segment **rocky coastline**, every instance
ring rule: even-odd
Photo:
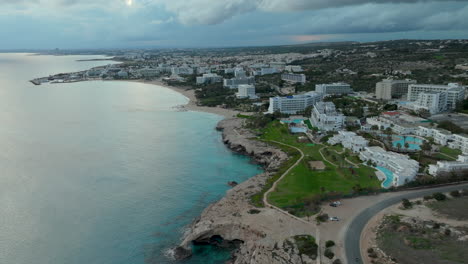
[[[236,264],[251,263],[312,263],[312,259],[305,255],[300,253],[291,238],[292,236],[310,233],[310,226],[294,219],[271,208],[256,208],[250,202],[250,197],[260,191],[269,177],[273,175],[278,168],[288,157],[286,153],[263,142],[254,140],[256,136],[250,130],[243,128],[244,119],[236,118],[230,118],[220,121],[216,128],[221,131],[224,144],[233,151],[237,153],[250,156],[253,162],[264,166],[265,172],[257,175],[227,191],[225,197],[206,208],[198,219],[194,221],[185,234],[181,245],[173,251],[175,259],[180,260],[191,257],[191,243],[209,243],[221,240],[228,244],[236,244],[238,249],[234,252],[231,263]]]

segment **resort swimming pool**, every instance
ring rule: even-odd
[[[376,169],[377,169],[383,173],[384,173],[385,177],[385,179],[382,183],[382,187],[386,188],[387,189],[391,187],[392,186],[393,178],[393,172],[386,168],[382,167],[378,166],[380,167],[376,167]]]
[[[409,147],[407,148],[410,150],[420,150],[423,143],[423,141],[422,139],[410,136],[406,136],[406,141],[403,136],[396,136],[393,138],[397,139],[392,142],[393,147],[397,148],[399,143],[402,149],[404,148],[405,142],[408,143]]]
[[[296,119],[292,120],[281,120],[281,122],[286,123],[292,123],[301,124],[303,121],[303,119]]]

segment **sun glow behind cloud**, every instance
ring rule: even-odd
[[[126,5],[128,6],[132,6],[133,4],[133,0],[125,0]]]

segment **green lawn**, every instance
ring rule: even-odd
[[[268,198],[271,203],[282,208],[288,208],[303,204],[304,200],[324,194],[332,192],[339,192],[345,194],[352,193],[353,187],[359,184],[363,188],[380,188],[380,183],[375,175],[375,169],[365,166],[358,168],[338,168],[323,160],[319,151],[325,145],[318,145],[312,146],[302,143],[297,142],[297,136],[290,135],[286,127],[278,122],[272,122],[265,130],[260,139],[267,141],[273,140],[294,146],[300,149],[304,152],[305,156],[304,160],[289,173],[278,185],[276,191],[271,193]],[[323,171],[312,171],[308,165],[308,161],[315,161],[313,160],[324,161],[327,168]],[[337,156],[337,159],[344,159],[346,154],[339,155],[333,151],[335,150],[339,152],[343,150],[342,146],[339,145],[335,146],[325,146],[329,150],[330,154]],[[345,161],[344,166],[351,165]],[[292,164],[295,162],[287,162]]]
[[[462,153],[461,150],[449,148],[449,147],[444,146],[440,148],[440,152],[452,157],[452,158],[457,159],[459,155],[463,154]]]

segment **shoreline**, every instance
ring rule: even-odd
[[[195,95],[195,89],[190,89],[186,87],[180,87],[170,86],[159,80],[146,81],[144,80],[122,80],[127,81],[134,82],[159,86],[169,89],[182,95],[189,100],[187,104],[183,105],[179,105],[174,107],[182,111],[191,111],[209,113],[225,117],[223,119],[235,117],[241,112],[235,110],[218,107],[214,107],[200,106],[197,103],[197,99]]]

